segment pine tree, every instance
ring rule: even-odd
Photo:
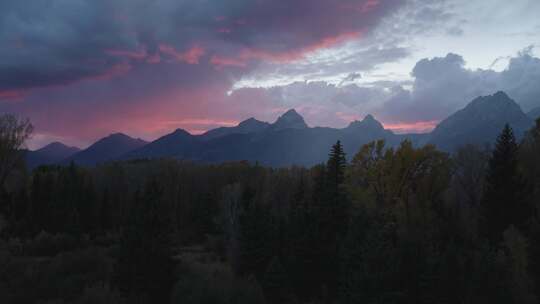
[[[333,146],[329,155],[329,158],[327,162],[327,174],[329,183],[332,187],[336,188],[340,185],[343,184],[344,180],[346,164],[346,159],[344,151],[340,141],[338,140]],[[337,189],[331,189],[336,191]]]
[[[518,147],[512,130],[510,126],[506,125],[497,139],[495,147],[490,158],[486,179],[486,186],[482,205],[483,217],[483,230],[486,236],[491,240],[492,244],[498,244],[502,239],[502,232],[512,224],[519,228],[523,227],[531,213],[531,211],[524,198],[525,186],[520,174],[518,166]]]
[[[313,286],[320,286],[320,279],[319,268],[317,263],[321,246],[318,246],[319,228],[320,228],[317,208],[320,204],[314,202],[320,201],[324,188],[324,167],[321,165],[316,167],[318,171],[316,177],[315,189],[313,191],[314,201],[308,201],[306,194],[306,187],[303,179],[301,179],[293,196],[294,200],[289,219],[288,232],[289,241],[288,250],[283,261],[287,267],[288,272],[291,277],[290,281],[299,297],[303,299],[308,299],[313,296]]]
[[[254,191],[249,187],[244,190],[242,197],[242,213],[239,220],[240,225],[239,242],[239,259],[238,272],[243,275],[254,275],[257,279],[261,278],[272,255],[272,243],[273,235],[271,234],[270,215],[264,207],[254,201]]]
[[[339,262],[337,258],[341,241],[345,237],[349,220],[349,202],[343,184],[345,179],[346,161],[342,145],[339,141],[332,147],[327,163],[316,168],[315,184],[313,191],[313,205],[309,210],[306,225],[306,244],[309,248],[303,249],[304,257],[297,257],[301,260],[306,259],[303,263],[307,271],[311,286],[307,287],[311,293],[314,286],[318,289],[319,296],[331,298],[336,295],[339,276]]]
[[[338,141],[332,148],[327,162],[326,181],[327,182],[326,197],[330,219],[330,228],[335,238],[341,238],[346,233],[347,229],[349,209],[346,192],[343,188],[343,184],[345,179],[346,161],[345,154],[340,141]]]
[[[161,200],[162,191],[156,181],[151,181],[146,186],[144,192],[131,213],[129,221],[124,229],[117,258],[114,279],[115,286],[131,299],[143,299],[143,302],[154,303],[169,303],[170,293],[174,279],[174,262],[172,258],[172,249],[170,239],[171,227],[168,215],[162,207]]]

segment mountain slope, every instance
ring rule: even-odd
[[[164,157],[187,158],[191,159],[196,158],[195,152],[198,148],[201,140],[197,137],[192,135],[183,129],[178,129],[171,133],[161,137],[154,141],[138,149],[129,152],[123,155],[119,155],[120,159],[158,158]]]
[[[382,125],[370,115],[361,121],[352,123],[349,127],[343,129],[323,128],[309,128],[302,117],[295,110],[290,110],[283,115],[273,124],[262,123],[253,119],[246,120],[237,127],[215,130],[199,136],[194,136],[183,130],[179,129],[172,133],[164,136],[141,148],[123,155],[120,159],[155,158],[168,157],[214,163],[229,161],[247,160],[273,166],[304,165],[308,166],[326,161],[329,147],[340,139],[344,145],[347,153],[351,156],[358,151],[361,145],[370,141],[383,138],[391,144],[397,143],[399,138],[390,131],[384,129]]]
[[[57,163],[79,152],[81,150],[76,147],[70,147],[63,144],[59,142],[54,142],[40,149],[33,151],[26,151],[25,155],[27,166],[30,169],[43,165],[48,165]]]
[[[305,129],[309,127],[305,122],[303,117],[297,113],[294,109],[290,109],[278,118],[270,127],[272,130],[277,131],[287,129]]]
[[[308,126],[301,115],[294,110],[289,110],[271,124],[251,118],[242,122],[237,126],[211,130],[202,135],[193,135],[184,130],[179,129],[148,144],[140,140],[136,140],[122,134],[115,134],[101,140],[84,151],[78,153],[69,159],[81,164],[89,165],[109,160],[168,158],[183,159],[211,163],[245,160],[277,167],[295,165],[311,166],[326,161],[330,147],[337,141],[341,141],[349,160],[357,153],[362,145],[375,140],[384,139],[389,147],[395,146],[405,139],[412,141],[417,146],[428,143],[435,144],[439,149],[450,152],[461,146],[469,143],[480,145],[493,142],[505,124],[510,123],[519,139],[533,124],[532,119],[527,116],[516,103],[503,92],[498,92],[493,95],[476,98],[465,107],[444,120],[430,134],[395,134],[387,129],[371,115],[367,115],[363,120],[351,122],[346,128],[340,129]]]
[[[86,149],[65,160],[63,163],[68,163],[73,162],[80,165],[96,165],[96,164],[112,160],[128,152],[145,146],[147,142],[141,139],[136,139],[121,133],[115,133],[99,140]]]
[[[492,143],[498,135],[506,123],[511,125],[517,138],[522,137],[524,133],[532,126],[532,120],[523,112],[518,104],[507,96],[504,92],[499,91],[493,95],[479,97],[470,102],[466,107],[458,111],[441,122],[437,126],[430,135],[429,143],[435,144],[438,148],[448,151],[453,151],[460,146],[467,144],[479,144]]]
[[[269,123],[260,121],[253,118],[248,119],[243,121],[234,127],[222,127],[210,130],[199,137],[205,140],[209,140],[229,135],[234,134],[243,134],[258,133],[263,131],[271,125]]]
[[[537,107],[533,109],[526,114],[532,119],[535,120],[539,118],[540,118],[540,107]]]

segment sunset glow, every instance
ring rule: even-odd
[[[180,128],[196,134],[221,126],[231,126],[250,117],[271,122],[288,109],[295,108],[304,116],[308,125],[341,128],[370,114],[395,133],[428,132],[449,115],[462,108],[475,97],[503,89],[527,111],[537,106],[538,86],[529,85],[538,81],[540,63],[535,45],[539,38],[537,4],[515,4],[504,17],[479,15],[486,5],[458,0],[425,2],[409,0],[388,1],[378,0],[297,0],[290,2],[264,0],[247,2],[241,5],[229,0],[216,4],[196,1],[175,3],[159,0],[153,5],[126,4],[122,1],[112,0],[102,5],[84,1],[43,8],[38,14],[21,4],[0,12],[6,21],[0,30],[0,111],[16,113],[33,121],[42,143],[47,136],[53,139],[65,138],[68,143],[87,144],[115,131],[150,140]],[[495,20],[500,26],[488,29],[485,20]],[[512,22],[512,16],[519,16],[520,23]]]

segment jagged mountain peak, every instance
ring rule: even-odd
[[[476,98],[469,103],[463,110],[471,110],[473,109],[483,111],[491,110],[492,111],[506,111],[510,110],[520,112],[522,112],[520,106],[503,91],[499,91],[492,95],[482,96]]]
[[[264,122],[262,122],[252,117],[250,118],[249,118],[240,122],[238,125],[238,127],[245,127],[255,125],[264,124]]]
[[[180,136],[191,136],[191,134],[187,131],[181,128],[177,128],[176,130],[169,134],[169,135]]]
[[[364,117],[364,119],[360,121],[356,120],[350,123],[347,129],[368,128],[366,129],[375,130],[384,130],[383,126],[379,121],[375,119],[373,115],[369,114]]]
[[[294,129],[300,129],[309,128],[305,122],[303,117],[294,109],[290,109],[279,117],[272,125],[273,130]]]
[[[460,146],[471,143],[480,144],[493,142],[505,124],[510,124],[518,138],[522,136],[527,129],[531,127],[532,121],[521,109],[519,105],[504,92],[500,91],[492,95],[482,96],[473,99],[467,106],[451,115],[447,118],[440,122],[430,135],[430,142],[445,150],[451,151]]]
[[[450,125],[461,124],[466,120],[476,123],[495,121],[513,122],[526,119],[526,116],[519,105],[505,93],[503,91],[499,91],[492,95],[482,96],[478,97],[473,100],[466,106],[441,122],[437,128],[445,128]]]

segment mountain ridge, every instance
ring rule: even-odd
[[[149,143],[139,138],[134,138],[122,133],[113,133],[100,139],[87,148],[69,157],[62,161],[63,165],[72,162],[79,165],[94,165],[114,159],[128,152],[148,144]]]
[[[60,142],[55,141],[39,149],[32,151],[29,150],[25,152],[25,158],[28,168],[32,169],[41,165],[45,165],[54,164],[77,153],[81,151],[81,149],[77,147],[68,146]]]
[[[439,148],[448,151],[453,151],[458,147],[467,144],[488,144],[493,142],[506,123],[512,127],[517,138],[521,138],[524,134],[533,124],[531,119],[524,113],[519,105],[504,92],[499,91],[492,95],[481,96],[474,99],[463,108],[454,113],[439,123],[431,133],[428,142],[435,145]]]
[[[287,129],[302,129],[309,128],[304,119],[295,109],[290,109],[276,119],[278,120],[271,124],[270,128],[275,131]]]
[[[469,143],[481,144],[492,143],[506,122],[513,127],[518,138],[533,124],[533,120],[522,111],[521,107],[504,92],[500,91],[492,95],[480,96],[472,100],[464,107],[440,122],[432,132],[421,134],[397,134],[387,129],[372,115],[368,114],[361,120],[352,121],[346,128],[309,127],[302,116],[292,108],[276,119],[274,123],[263,122],[253,118],[249,118],[232,127],[222,127],[210,130],[200,135],[194,135],[183,129],[178,129],[151,142],[137,145],[133,148],[107,157],[101,157],[99,161],[85,162],[89,165],[110,160],[118,160],[164,158],[171,158],[214,163],[239,160],[256,161],[269,166],[312,165],[322,162],[326,159],[328,148],[338,140],[341,140],[349,157],[353,156],[363,144],[373,140],[384,139],[391,146],[395,146],[405,139],[412,141],[414,145],[433,144],[443,151],[452,152],[459,146]],[[127,136],[119,132],[97,141],[94,146],[108,138]]]
[[[268,128],[271,124],[264,122],[258,120],[252,117],[240,122],[237,126],[231,127],[221,127],[209,130],[201,135],[201,138],[208,140],[227,135],[234,134],[239,134],[254,133],[261,132]]]

